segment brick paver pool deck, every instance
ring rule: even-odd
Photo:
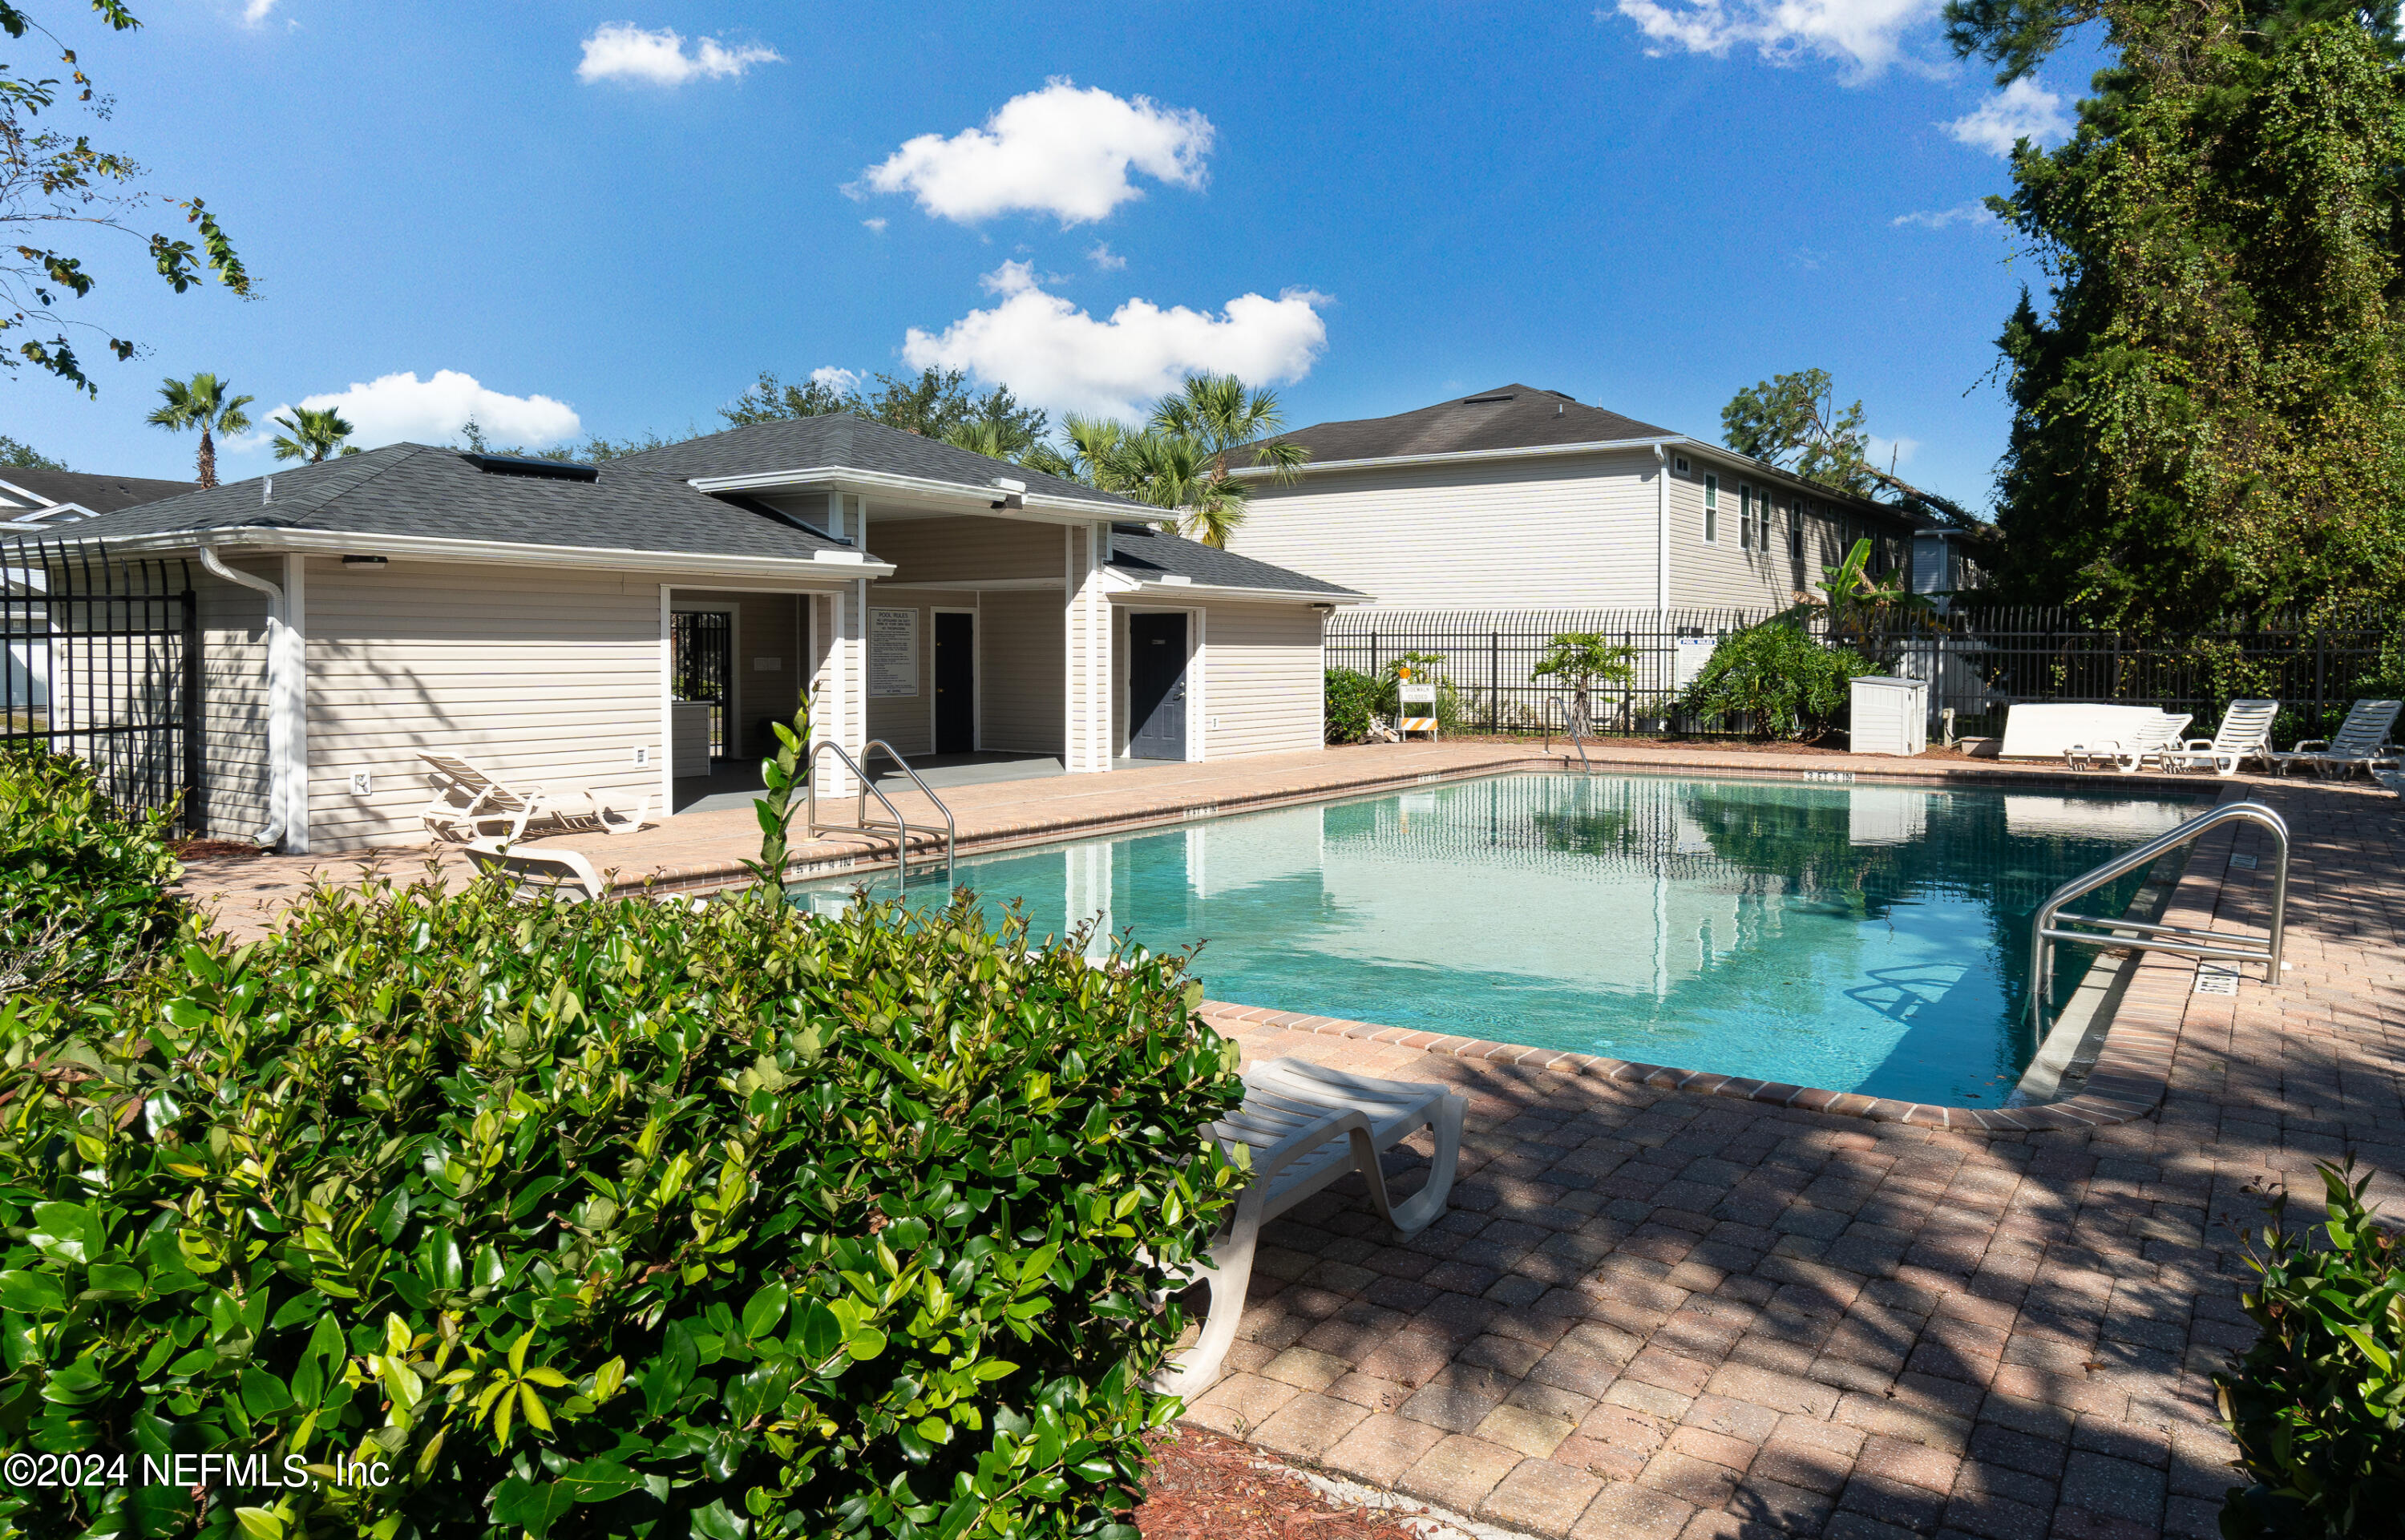
[[[2254,783],[2245,791],[2281,810],[2295,834],[2285,976],[2275,989],[2250,978],[2236,997],[2178,994],[2159,1104],[2110,1125],[2024,1131],[1932,1126],[1675,1089],[1485,1044],[1484,1056],[1222,1018],[1251,1057],[1292,1054],[1391,1078],[1447,1081],[1470,1095],[1471,1122],[1451,1213],[1399,1245],[1355,1194],[1326,1193],[1266,1230],[1242,1338],[1190,1419],[1273,1451],[1518,1531],[1568,1536],[1824,1535],[1844,1540],[2115,1540],[2215,1535],[2230,1449],[2215,1426],[2209,1374],[2255,1337],[2239,1307],[2241,1227],[2260,1223],[2261,1194],[2280,1183],[2316,1199],[2313,1162],[2356,1151],[2393,1210],[2405,1194],[2405,1113],[2397,1069],[2405,1052],[2405,884],[2398,799],[2378,791]],[[2269,871],[2235,869],[2208,842],[2188,867],[2193,882],[2226,887],[2207,911],[2219,928],[2260,929]]]
[[[1456,1084],[1472,1107],[1454,1206],[1442,1221],[1399,1245],[1345,1187],[1325,1194],[1269,1227],[1229,1370],[1188,1415],[1280,1456],[1547,1537],[1829,1536],[1829,1540],[2119,1540],[2214,1535],[2229,1450],[2215,1425],[2209,1373],[2254,1338],[2238,1305],[2241,1235],[2273,1185],[2318,1194],[2312,1162],[2356,1151],[2393,1211],[2404,1201],[2405,804],[2379,789],[2247,778],[2231,788],[2278,808],[2294,831],[2286,973],[2269,988],[2251,966],[2236,997],[2193,994],[2193,965],[2158,954],[2143,962],[2086,1092],[2046,1118],[1826,1099],[1803,1089],[1214,1005],[1208,1013],[1255,1058],[1292,1054],[1378,1075]],[[983,848],[1548,762],[1518,745],[1475,743],[1343,751],[966,788],[949,795],[966,844]],[[694,889],[724,883],[748,847],[749,812],[692,815],[627,841],[565,837],[610,865]],[[1778,756],[1624,743],[1595,751],[1599,768],[1792,775],[1808,769],[1934,778],[2059,777],[2045,768]],[[2229,865],[2257,839],[2243,832],[2201,842],[2172,900],[2174,922],[2260,931],[2271,868]],[[235,930],[263,927],[314,869],[346,881],[351,859],[272,857],[197,865],[191,883]],[[876,846],[838,837],[797,850],[799,863],[861,862]]]

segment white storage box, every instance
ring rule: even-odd
[[[1851,681],[1849,752],[1912,756],[1926,749],[1928,685],[1922,680],[1864,675]]]

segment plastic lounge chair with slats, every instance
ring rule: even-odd
[[[613,836],[621,836],[634,833],[644,827],[652,798],[649,794],[643,795],[630,813],[614,809],[605,802],[599,790],[586,787],[584,793],[590,804],[592,816],[602,832]]]
[[[2074,744],[2064,750],[2065,765],[2074,770],[2113,769],[2122,774],[2133,773],[2166,752],[2179,748],[2181,736],[2193,718],[2188,714],[2162,713],[2159,718],[2145,722],[2120,740],[2100,740],[2092,744]]]
[[[1155,1378],[1156,1391],[1192,1398],[1214,1381],[1243,1312],[1260,1227],[1350,1172],[1362,1172],[1373,1208],[1404,1237],[1415,1234],[1442,1214],[1453,1183],[1468,1101],[1440,1085],[1393,1081],[1352,1075],[1286,1057],[1242,1070],[1246,1095],[1241,1108],[1211,1126],[1222,1150],[1249,1146],[1252,1180],[1238,1197],[1233,1215],[1212,1248],[1209,1258],[1186,1281],[1210,1281],[1211,1304],[1198,1342]],[[1434,1149],[1428,1180],[1419,1192],[1398,1204],[1387,1192],[1378,1155],[1425,1125],[1432,1131]]]
[[[457,839],[463,827],[469,839],[485,836],[488,825],[505,826],[505,841],[521,840],[528,822],[557,815],[542,787],[508,785],[470,760],[421,750],[418,756],[429,769],[433,793],[422,814],[428,829],[439,838]]]
[[[2283,775],[2295,766],[2308,766],[2324,774],[2344,775],[2358,768],[2368,772],[2399,762],[2399,752],[2385,745],[2404,703],[2394,699],[2356,699],[2341,727],[2328,740],[2301,740],[2289,751],[2270,756]]]
[[[566,847],[512,848],[499,841],[479,839],[463,846],[463,853],[480,873],[511,883],[518,895],[544,889],[555,890],[573,901],[599,899],[607,895],[609,885],[582,853]]]
[[[2166,752],[2160,756],[2164,769],[2210,770],[2222,777],[2234,776],[2248,759],[2271,760],[2271,728],[2280,706],[2275,699],[2243,699],[2231,700],[2213,739],[2189,740],[2184,747]]]

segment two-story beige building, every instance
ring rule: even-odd
[[[1380,612],[1764,611],[1786,607],[1862,536],[1874,540],[1874,571],[1896,571],[1916,556],[1916,525],[1896,508],[1835,491],[1717,445],[1580,403],[1559,392],[1512,384],[1386,417],[1319,423],[1279,436],[1311,452],[1292,481],[1246,462],[1233,472],[1252,485],[1251,507],[1230,549],[1376,596],[1374,608],[1355,613],[1363,624]]]

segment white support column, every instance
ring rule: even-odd
[[[307,732],[307,616],[304,587],[305,561],[301,555],[288,554],[284,560],[285,618],[274,643],[284,651],[286,666],[279,673],[280,689],[271,707],[284,718],[288,756],[276,769],[283,783],[279,789],[285,825],[282,849],[288,854],[309,853],[309,755]]]
[[[1657,618],[1666,624],[1670,605],[1671,572],[1671,529],[1669,489],[1672,460],[1666,446],[1657,444],[1653,449],[1657,460],[1655,477],[1657,485],[1656,528],[1657,564]]]
[[[849,583],[827,600],[832,625],[811,702],[813,741],[834,740],[857,759],[865,742],[866,646],[865,643],[866,581]],[[818,761],[818,788],[822,796],[852,796],[858,791],[856,781],[837,758],[828,755]]]
[[[1091,524],[1065,528],[1067,600],[1064,613],[1065,771],[1075,773],[1108,771],[1111,768],[1111,724],[1110,697],[1112,632],[1110,604],[1104,586],[1108,554],[1106,524]]]

